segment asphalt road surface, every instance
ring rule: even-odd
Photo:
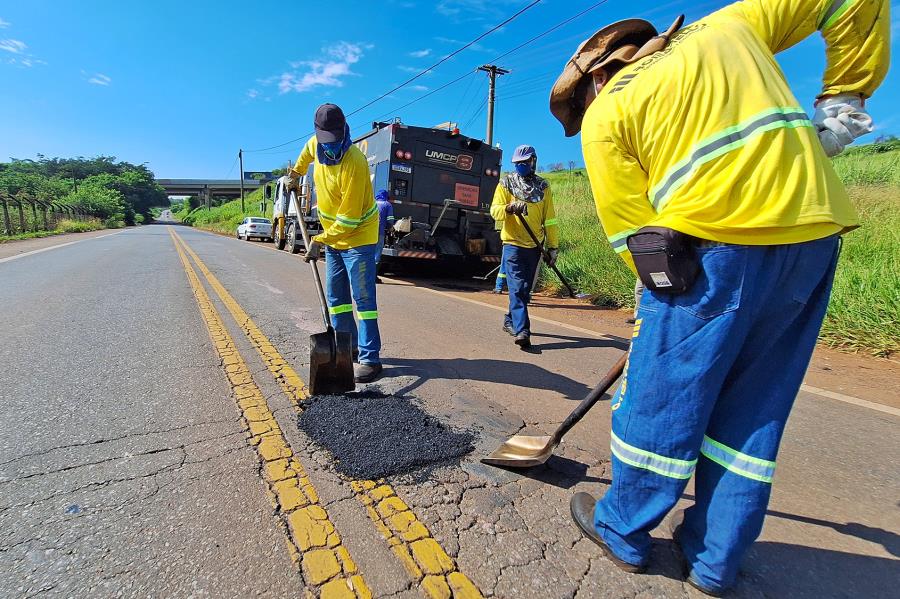
[[[521,352],[501,330],[501,312],[481,295],[389,280],[378,288],[386,377],[375,386],[383,392],[413,395],[424,410],[451,426],[476,432],[475,452],[461,463],[384,481],[349,480],[336,474],[328,457],[295,426],[308,367],[308,335],[322,329],[308,267],[270,244],[243,242],[182,227],[155,225],[75,239],[44,240],[39,252],[6,254],[0,265],[0,597],[216,596],[589,598],[700,596],[682,582],[679,559],[664,525],[655,534],[653,564],[646,575],[628,575],[613,567],[570,523],[567,500],[579,489],[602,495],[609,478],[609,409],[604,402],[572,431],[546,466],[518,473],[483,466],[476,460],[514,432],[549,433],[622,353],[628,334],[592,334],[548,317],[534,323],[535,352]],[[763,534],[744,564],[735,597],[897,597],[900,574],[900,443],[898,410],[804,391],[800,393],[781,451],[771,505]]]

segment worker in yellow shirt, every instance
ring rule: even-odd
[[[639,306],[625,377],[612,403],[612,484],[600,502],[587,493],[577,493],[569,506],[577,525],[616,565],[631,572],[642,572],[650,555],[650,533],[677,502],[690,478],[695,477],[695,501],[673,533],[687,562],[688,584],[718,597],[734,584],[741,561],[762,529],[784,426],[810,359],[827,308],[842,235],[858,226],[857,216],[828,158],[873,127],[864,103],[884,79],[889,63],[890,20],[888,0],[743,0],[682,28],[680,19],[661,36],[649,22],[633,18],[600,29],[577,49],[551,92],[551,110],[571,137],[581,131],[583,152],[600,221],[611,246],[637,272],[646,288]],[[824,83],[811,120],[793,95],[773,55],[819,31],[827,47]]]
[[[313,238],[304,258],[307,262],[318,259],[321,249],[325,248],[326,268],[326,294],[333,326],[337,331],[351,332],[358,363],[355,374],[356,382],[365,383],[375,380],[382,371],[380,356],[381,342],[376,297],[376,256],[379,237],[379,214],[374,198],[366,157],[352,142],[348,125],[341,109],[333,104],[323,104],[317,109],[314,120],[315,134],[305,145],[289,175],[293,182],[313,164],[318,216],[324,231]],[[358,328],[353,314],[354,302],[359,322]]]
[[[514,342],[524,349],[530,347],[530,321],[527,309],[535,274],[541,259],[541,253],[521,222],[523,218],[539,241],[546,245],[551,261],[555,262],[558,251],[558,227],[549,183],[536,174],[537,154],[532,146],[522,145],[516,148],[512,160],[515,170],[504,177],[496,189],[491,208],[491,215],[501,226],[501,240],[503,244],[501,263],[505,272],[509,295],[509,310],[505,316],[503,329],[515,337]]]

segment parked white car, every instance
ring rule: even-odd
[[[237,238],[242,239],[249,240],[254,237],[263,240],[272,241],[272,226],[271,222],[268,218],[252,217],[248,217],[237,227]]]

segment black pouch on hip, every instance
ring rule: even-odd
[[[657,292],[671,294],[679,294],[688,290],[695,281],[700,270],[699,261],[695,253],[695,237],[668,228],[651,226],[642,228],[627,238],[627,246],[632,255],[639,276],[645,287]]]

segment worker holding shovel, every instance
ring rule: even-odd
[[[571,512],[578,526],[617,566],[630,572],[643,572],[650,555],[652,531],[678,501],[689,479],[695,477],[695,501],[672,533],[685,558],[687,582],[709,595],[721,595],[735,583],[740,563],[761,530],[768,503],[782,433],[811,356],[827,308],[842,235],[858,226],[857,216],[828,158],[873,127],[864,103],[884,79],[889,61],[890,16],[887,0],[743,0],[681,29],[681,18],[661,36],[649,22],[632,18],[600,29],[580,46],[551,91],[550,108],[570,137],[581,131],[584,156],[601,224],[613,249],[637,272],[646,288],[640,303],[624,379],[612,402],[612,483],[602,500],[581,492],[572,497]],[[824,82],[812,120],[795,98],[773,56],[819,30],[827,48]]]
[[[501,234],[503,249],[501,258],[509,292],[509,310],[505,316],[503,329],[515,337],[515,344],[524,349],[530,347],[530,322],[527,307],[531,295],[534,277],[542,256],[541,244],[545,245],[550,264],[555,263],[558,252],[558,226],[549,183],[536,174],[537,156],[534,147],[522,145],[516,148],[512,160],[516,172],[506,175],[496,189],[491,209],[491,216],[502,225]]]
[[[304,258],[307,262],[318,259],[321,248],[325,248],[328,311],[335,330],[352,333],[352,348],[358,348],[358,365],[355,374],[356,383],[372,382],[381,372],[380,350],[381,346],[376,299],[376,257],[379,238],[379,212],[373,195],[366,157],[352,142],[348,125],[341,109],[333,104],[323,104],[317,109],[314,120],[315,134],[304,147],[289,175],[292,180],[307,172],[308,167],[313,163],[318,216],[324,230],[312,239]],[[359,320],[358,330],[353,314],[354,302]]]

